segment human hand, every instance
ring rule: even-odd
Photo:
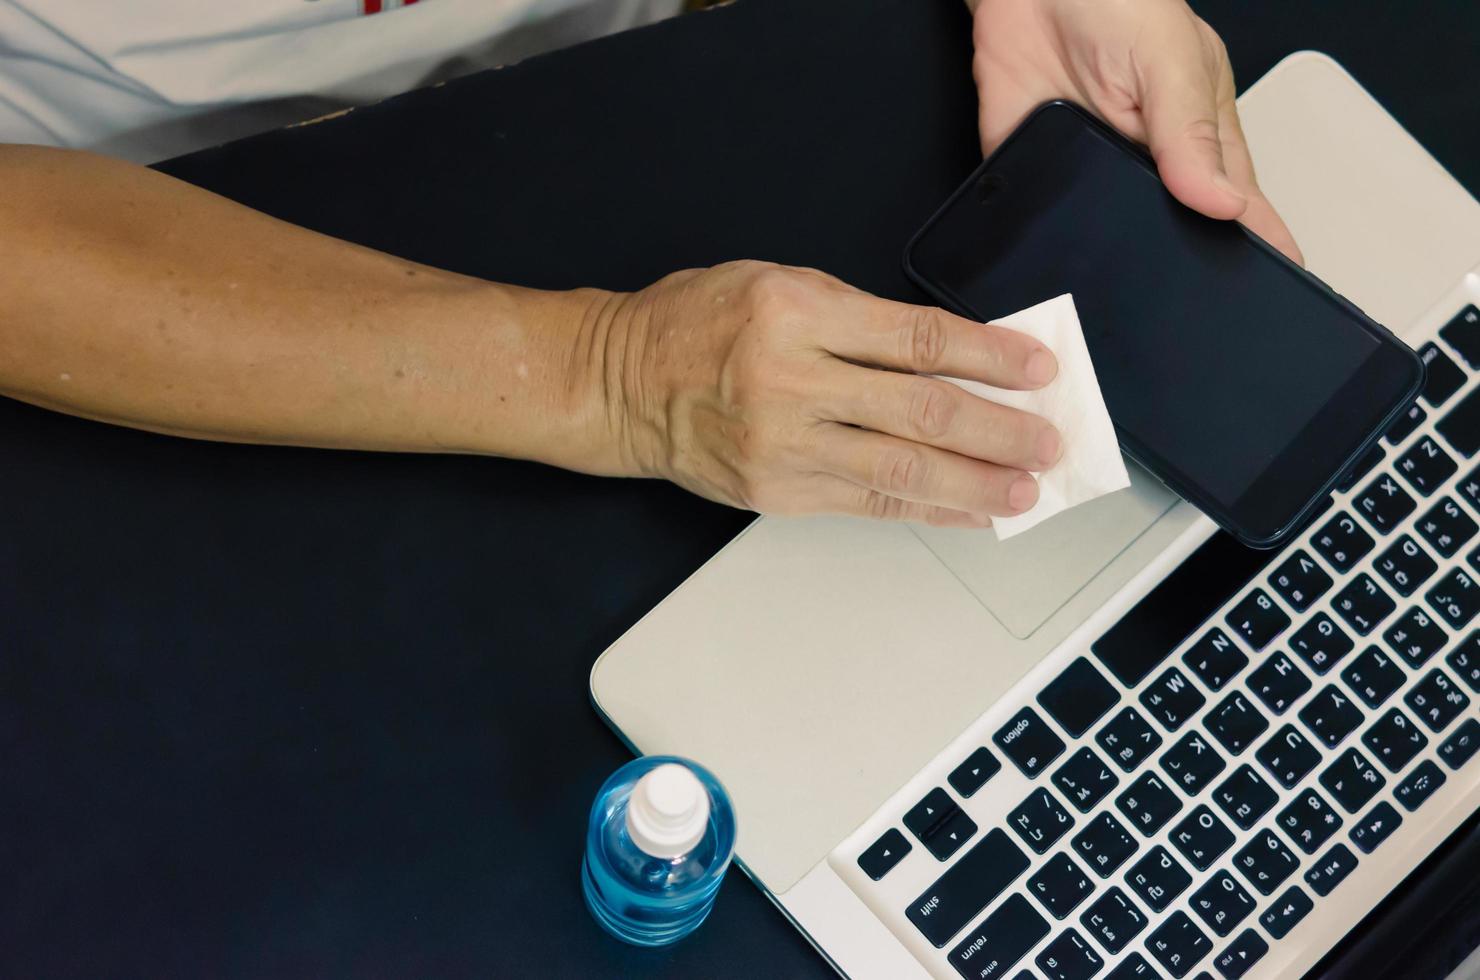
[[[1236,219],[1297,262],[1304,260],[1287,227],[1260,190],[1236,110],[1233,74],[1221,38],[1181,0],[975,0],[973,71],[980,96],[980,130],[984,152],[990,153],[1035,106],[1054,99],[1069,99],[1089,108],[1126,135],[1149,146],[1165,185],[1181,203],[1215,219]]]
[[[1041,417],[986,401],[927,375],[944,374],[1013,389],[1038,388],[1057,375],[1057,361],[1039,342],[1017,331],[973,322],[936,309],[878,299],[819,271],[744,261],[677,273],[620,300],[608,334],[609,423],[632,472],[665,477],[709,499],[773,514],[835,512],[948,526],[985,527],[993,515],[1020,514],[1038,501],[1037,483],[1027,470],[1042,471],[1057,462],[1062,448],[1058,432]]]

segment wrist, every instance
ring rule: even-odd
[[[564,468],[597,475],[645,477],[662,476],[662,414],[648,409],[642,395],[641,360],[649,319],[639,295],[587,288],[559,292],[514,290],[517,311],[512,317],[525,341],[514,354],[500,357],[518,395],[520,417],[489,428],[515,440],[483,451],[535,460]],[[503,400],[487,405],[487,413],[504,417],[512,407]]]

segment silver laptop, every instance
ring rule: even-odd
[[[1313,271],[1423,353],[1430,371],[1425,397],[1352,475],[1322,517],[1282,551],[1254,554],[1230,546],[1207,519],[1137,471],[1131,488],[1062,515],[1004,544],[987,532],[949,531],[839,519],[759,519],[604,653],[591,674],[596,706],[638,752],[685,754],[712,768],[734,794],[741,865],[840,972],[855,978],[1150,977],[1299,977],[1480,805],[1480,519],[1480,206],[1339,65],[1316,53],[1289,56],[1239,100],[1263,187],[1294,231]]]

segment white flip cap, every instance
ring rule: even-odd
[[[633,843],[646,854],[661,858],[673,858],[691,851],[704,836],[709,818],[709,798],[704,786],[690,769],[677,763],[665,763],[654,768],[640,778],[630,796],[626,812],[626,826]]]

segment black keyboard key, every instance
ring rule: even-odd
[[[1162,663],[1177,647],[1255,576],[1277,555],[1277,551],[1249,549],[1225,532],[1218,531],[1167,576],[1092,645],[1092,651],[1126,687],[1134,687]]]
[[[1385,458],[1385,453],[1379,443],[1374,443],[1370,449],[1360,457],[1354,465],[1344,473],[1335,486],[1336,491],[1344,493],[1349,491]]]
[[[1158,719],[1168,730],[1175,731],[1193,714],[1203,706],[1205,699],[1178,668],[1172,666],[1144,690],[1140,697],[1141,702],[1152,716]]]
[[[1019,894],[1012,894],[950,952],[950,963],[966,980],[997,980],[1006,976],[1009,970],[1050,931],[1049,923]]]
[[[1203,872],[1234,843],[1235,836],[1206,805],[1200,805],[1171,829],[1170,838],[1173,844],[1193,866]]]
[[[1445,660],[1458,677],[1473,691],[1480,693],[1480,630],[1471,633],[1446,656]]]
[[[1161,912],[1193,882],[1191,876],[1162,845],[1157,845],[1133,865],[1128,871],[1126,877],[1127,884],[1143,899],[1153,911]]]
[[[1426,342],[1419,350],[1419,355],[1424,362],[1427,370],[1426,380],[1422,391],[1423,398],[1433,407],[1439,407],[1464,385],[1466,375],[1434,342]]]
[[[1480,311],[1472,304],[1466,306],[1439,331],[1440,337],[1447,343],[1473,368],[1480,369]]]
[[[1269,950],[1268,944],[1252,929],[1246,929],[1222,952],[1215,957],[1214,964],[1225,980],[1240,980]]]
[[[1390,648],[1399,655],[1412,667],[1419,667],[1441,649],[1448,640],[1447,634],[1424,609],[1416,606],[1410,608],[1384,631],[1384,639]]]
[[[1071,928],[1048,943],[1033,961],[1048,980],[1087,980],[1101,969],[1103,961],[1090,945]]]
[[[1333,606],[1339,615],[1358,633],[1365,636],[1395,609],[1395,603],[1367,573],[1359,573],[1333,598]]]
[[[1082,812],[1087,813],[1119,783],[1119,779],[1105,762],[1088,747],[1081,747],[1053,774],[1052,781],[1073,805]]]
[[[1385,784],[1386,780],[1372,763],[1355,748],[1347,748],[1324,770],[1319,778],[1320,783],[1347,812],[1355,814],[1362,809]]]
[[[1185,913],[1179,910],[1167,918],[1147,939],[1147,950],[1175,978],[1182,978],[1211,951],[1211,941]]]
[[[1415,401],[1389,428],[1384,436],[1385,440],[1393,445],[1398,445],[1425,421],[1427,417],[1426,411]]]
[[[1460,494],[1476,509],[1480,511],[1480,466],[1473,470],[1459,483],[1457,488]]]
[[[1039,774],[1065,750],[1065,744],[1030,707],[1024,707],[993,736],[993,740],[1026,777],[1032,778]]]
[[[1160,980],[1160,976],[1148,962],[1138,952],[1132,952],[1115,967],[1104,980]]]
[[[1269,723],[1262,713],[1240,692],[1236,691],[1227,696],[1205,716],[1204,723],[1209,731],[1228,752],[1237,755],[1269,728]]]
[[[1043,854],[1073,826],[1073,817],[1046,788],[1038,788],[1032,792],[1024,802],[1008,814],[1007,822],[1036,853]]]
[[[1414,591],[1438,569],[1437,564],[1410,535],[1402,534],[1374,560],[1374,568],[1397,593],[1405,597],[1412,595]]]
[[[1131,772],[1150,756],[1162,743],[1161,737],[1135,708],[1127,706],[1120,711],[1097,733],[1096,740],[1113,761],[1126,772]]]
[[[1314,908],[1312,899],[1298,886],[1290,886],[1260,917],[1260,923],[1276,941],[1283,938]]]
[[[940,787],[936,787],[904,815],[904,824],[938,860],[944,861],[950,857],[976,833],[977,826]]]
[[[1447,496],[1441,498],[1416,521],[1416,529],[1442,557],[1451,557],[1480,530],[1480,526],[1451,498]]]
[[[1470,700],[1458,684],[1437,668],[1423,677],[1404,698],[1414,715],[1434,732],[1441,732],[1468,707]]]
[[[1225,617],[1226,624],[1257,652],[1262,649],[1289,626],[1290,620],[1287,614],[1279,608],[1263,589],[1256,588],[1236,604]]]
[[[1399,772],[1428,744],[1428,740],[1421,730],[1397,708],[1392,708],[1382,716],[1362,735],[1362,742],[1376,759],[1391,772]]]
[[[1189,903],[1194,912],[1220,937],[1227,936],[1235,926],[1253,912],[1256,902],[1227,871],[1220,870],[1190,896]]]
[[[1480,747],[1480,722],[1468,717],[1439,747],[1438,756],[1452,769],[1457,770],[1472,758]]]
[[[1310,690],[1312,683],[1296,665],[1282,652],[1277,652],[1249,675],[1248,684],[1251,691],[1258,698],[1275,714],[1281,714],[1296,700]]]
[[[1312,546],[1340,573],[1347,572],[1374,547],[1374,539],[1346,513],[1337,513],[1312,538]],[[1477,482],[1477,495],[1480,495],[1480,482]]]
[[[1117,806],[1134,828],[1146,836],[1152,836],[1182,808],[1182,804],[1174,792],[1153,773],[1148,771],[1142,775],[1116,798]]]
[[[1183,736],[1174,746],[1161,756],[1160,762],[1172,783],[1189,796],[1195,796],[1226,768],[1226,762],[1199,732],[1193,731]]]
[[[1387,839],[1402,822],[1402,818],[1389,802],[1381,801],[1350,829],[1349,836],[1353,843],[1364,853],[1370,854]]]
[[[1223,811],[1243,830],[1249,830],[1259,818],[1273,807],[1278,799],[1277,794],[1251,766],[1246,764],[1241,766],[1215,789],[1213,797]]]
[[[1060,852],[1049,859],[1042,868],[1028,879],[1027,889],[1055,919],[1063,920],[1095,889],[1093,883],[1070,858]]]
[[[1370,646],[1351,662],[1341,675],[1343,679],[1369,707],[1377,707],[1404,684],[1406,675],[1390,656],[1376,646]]]
[[[1313,854],[1342,826],[1343,820],[1334,808],[1312,789],[1305,789],[1294,800],[1278,813],[1277,823],[1296,845],[1307,854]]]
[[[878,881],[897,865],[900,860],[912,850],[912,846],[899,830],[891,828],[857,858],[858,866],[873,880]]]
[[[1127,829],[1111,813],[1103,812],[1092,819],[1072,840],[1073,849],[1095,874],[1106,879],[1135,852],[1139,845]]]
[[[1416,509],[1416,502],[1398,483],[1391,474],[1382,474],[1351,499],[1352,506],[1379,534],[1386,534],[1392,530]]]
[[[1113,887],[1101,896],[1080,916],[1080,922],[1089,934],[1093,937],[1111,954],[1117,954],[1147,926],[1147,918],[1121,889]]]
[[[1086,657],[1079,657],[1074,661],[1038,695],[1037,701],[1067,732],[1076,737],[1085,732],[1119,700],[1119,693],[1094,667]]]
[[[1299,861],[1286,845],[1268,829],[1262,829],[1242,848],[1235,854],[1233,865],[1261,894],[1269,895],[1297,870]]]
[[[1456,450],[1466,457],[1472,457],[1480,447],[1480,396],[1473,389],[1436,423],[1436,429]]]
[[[922,800],[905,813],[903,820],[906,826],[915,836],[923,841],[928,837],[959,808],[943,789],[936,786]]]
[[[1319,674],[1323,674],[1354,648],[1354,642],[1324,611],[1312,615],[1290,638],[1289,643],[1291,649]]]
[[[952,788],[964,798],[969,798],[1000,770],[1002,764],[986,747],[977,747],[966,760],[948,775],[948,781]]]
[[[1426,595],[1427,600],[1439,615],[1455,629],[1466,627],[1480,609],[1480,591],[1470,573],[1461,568],[1453,568]]]
[[[1432,437],[1425,435],[1420,438],[1397,459],[1394,469],[1415,489],[1424,496],[1431,495],[1458,470],[1458,464],[1446,453]]]
[[[1333,580],[1307,552],[1297,549],[1269,577],[1270,584],[1296,611],[1303,612],[1332,586]]]
[[[933,946],[942,947],[1029,867],[1029,860],[1001,828],[993,828],[906,909],[907,917]],[[1045,922],[1039,938],[1048,930]]]
[[[1295,728],[1287,723],[1256,751],[1255,755],[1258,760],[1285,789],[1292,788],[1321,762],[1321,753]]]
[[[1213,691],[1219,690],[1248,664],[1248,659],[1229,636],[1218,627],[1214,627],[1183,654],[1183,662]]]
[[[1416,811],[1435,791],[1445,783],[1447,778],[1443,772],[1433,761],[1425,759],[1406,777],[1395,787],[1394,794],[1395,799],[1410,812]]]
[[[1329,895],[1356,867],[1357,859],[1344,844],[1337,843],[1312,867],[1305,872],[1303,880],[1321,897]]]
[[[1299,712],[1299,717],[1326,748],[1333,748],[1362,723],[1363,715],[1346,693],[1334,685],[1329,684],[1314,695]]]

